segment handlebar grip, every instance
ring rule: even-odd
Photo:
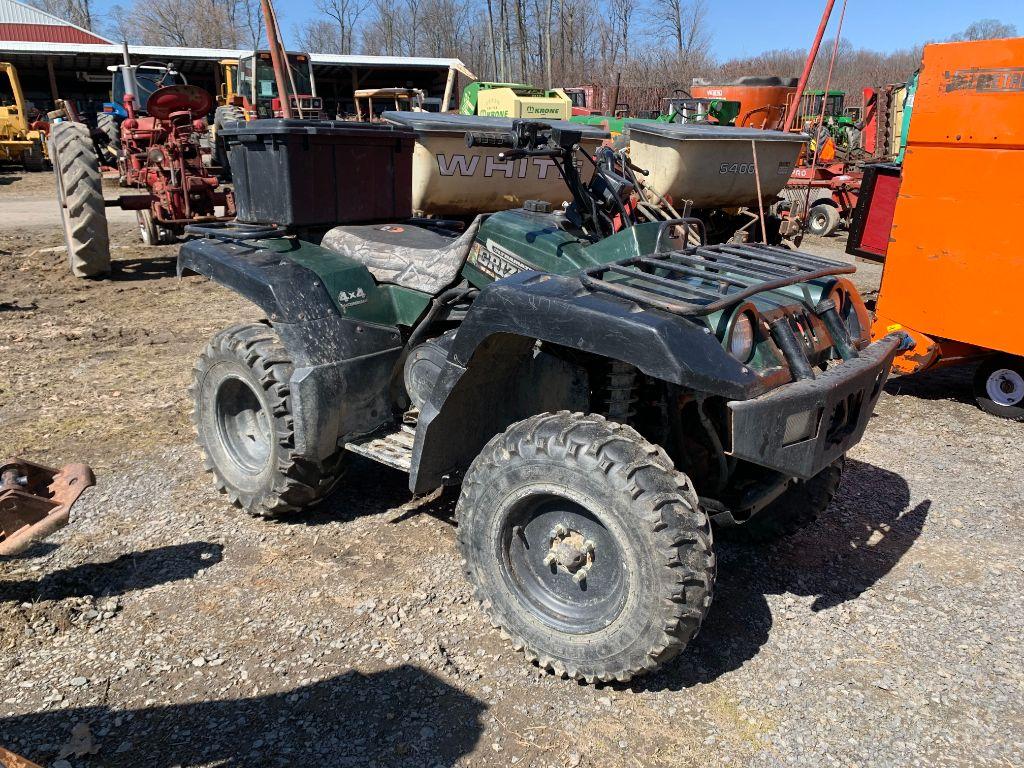
[[[468,132],[466,135],[466,146],[470,148],[478,146],[490,147],[511,148],[514,146],[512,138],[509,134],[501,133]]]

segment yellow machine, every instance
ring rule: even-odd
[[[44,170],[47,163],[46,135],[45,122],[30,122],[28,105],[24,98],[16,68],[10,63],[0,61],[0,125],[0,162],[10,162],[20,164],[27,170]]]
[[[217,104],[221,106],[235,103],[238,96],[236,91],[237,83],[237,71],[239,63],[237,59],[226,59],[218,62],[220,75],[220,80],[219,89],[217,97]]]

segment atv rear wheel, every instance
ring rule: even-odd
[[[322,464],[296,453],[292,426],[294,405],[289,387],[294,364],[272,328],[262,324],[242,324],[227,328],[214,336],[195,364],[190,392],[193,402],[192,420],[204,458],[204,467],[214,475],[216,488],[227,495],[233,503],[255,516],[278,517],[310,505],[328,493],[340,474],[341,451]]]
[[[75,277],[92,277],[107,274],[110,270],[109,238],[99,165],[88,127],[80,123],[62,122],[52,128],[50,143],[50,155],[54,168],[70,268]]]
[[[548,671],[588,681],[624,681],[653,670],[676,656],[698,632],[711,601],[716,568],[709,522],[687,477],[675,470],[668,456],[631,428],[594,415],[558,411],[527,418],[492,439],[474,461],[464,481],[457,511],[459,544],[468,577],[492,624],[510,636],[513,646]]]
[[[813,523],[832,501],[835,496],[841,480],[845,459],[841,457],[807,481],[796,481],[781,495],[763,509],[741,524],[720,529],[722,539],[762,544],[776,541],[794,534]]]
[[[825,203],[812,206],[808,214],[807,225],[807,230],[812,234],[822,237],[830,235],[835,231],[840,222],[840,215],[838,210],[835,206]]]

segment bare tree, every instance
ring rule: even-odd
[[[369,0],[316,0],[315,7],[326,16],[335,22],[338,30],[339,53],[348,54],[354,51],[355,30],[360,18],[369,7]]]
[[[36,7],[71,23],[89,30],[93,30],[94,20],[91,0],[30,0],[31,4]]]
[[[1004,23],[994,19],[982,19],[972,23],[963,31],[950,37],[950,41],[972,41],[1015,37],[1017,33],[1016,26],[1010,23]]]

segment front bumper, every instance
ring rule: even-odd
[[[731,456],[773,469],[789,476],[805,479],[811,478],[847,451],[861,439],[902,341],[898,334],[892,334],[870,345],[856,358],[835,365],[815,378],[787,384],[754,399],[728,402],[731,418]]]

